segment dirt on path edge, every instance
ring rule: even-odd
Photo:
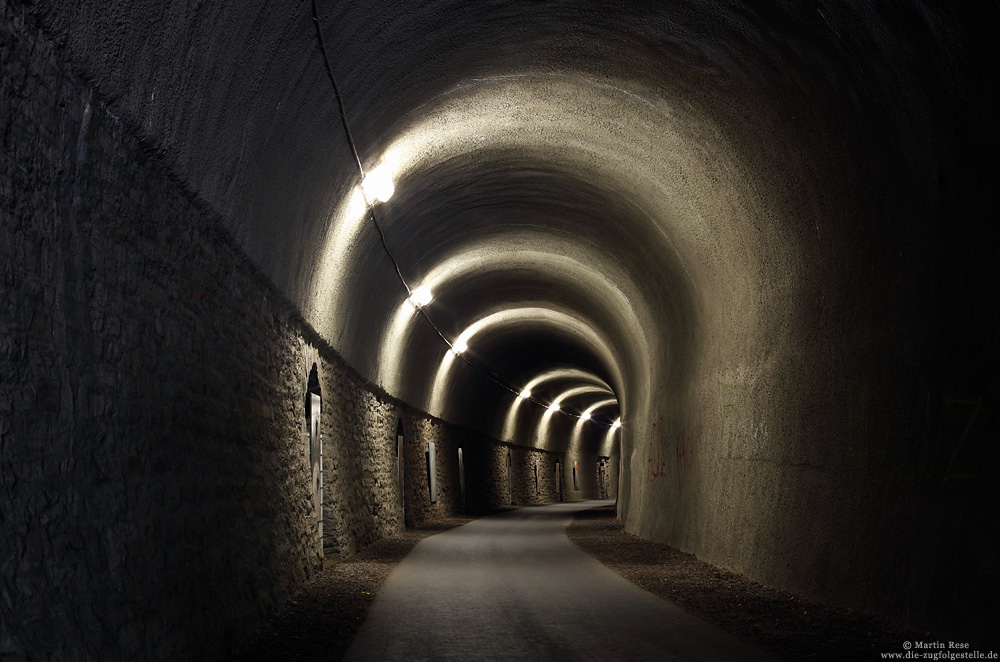
[[[668,545],[638,538],[625,532],[623,524],[617,519],[614,504],[578,512],[566,533],[573,543],[630,582],[655,595],[671,602],[782,660],[793,662],[852,661],[881,660],[883,653],[906,653],[903,642],[942,641],[933,635],[853,612],[808,601],[786,592],[765,587],[742,576],[713,566]]]
[[[300,588],[231,659],[240,662],[309,661],[317,660],[332,661],[342,660],[364,621],[380,587],[396,565],[424,538],[473,521],[476,517],[450,517],[426,523],[416,528],[403,531],[369,546],[349,560],[328,559],[314,578]]]

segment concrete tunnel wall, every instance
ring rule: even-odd
[[[319,7],[365,167],[391,160],[398,192],[376,210],[408,284],[433,283],[436,298],[426,309],[449,339],[472,330],[469,355],[516,388],[547,373],[576,368],[586,376],[540,383],[536,398],[547,403],[578,384],[604,384],[604,391],[568,398],[566,410],[578,411],[613,393],[603,417],[622,416],[619,510],[630,532],[666,542],[770,585],[872,613],[990,633],[997,628],[997,426],[996,259],[989,232],[996,167],[994,8],[944,9],[929,3],[774,3],[756,10],[720,3],[576,5],[565,1],[529,11],[518,3],[478,2],[475,11],[438,3]],[[92,145],[64,113],[81,112],[87,88],[122,142],[142,139],[179,190],[189,190],[270,299],[288,299],[288,357],[318,351],[356,378],[352,434],[373,449],[393,426],[395,408],[413,407],[407,426],[441,430],[442,458],[454,456],[463,433],[480,439],[469,465],[501,487],[504,442],[515,442],[512,465],[530,469],[532,454],[561,459],[565,487],[575,453],[582,465],[616,454],[601,434],[572,435],[573,422],[529,405],[512,427],[507,422],[517,399],[458,360],[412,309],[374,230],[356,208],[356,178],[307,8],[169,7],[73,2],[41,7],[7,0],[5,62],[28,62],[24,77],[5,76],[12,119],[35,102],[45,134],[9,129],[4,140],[54,170],[21,181],[25,155],[9,164],[10,191],[39,190],[25,210],[77,195],[70,165]],[[387,465],[365,476],[348,453],[337,466],[348,492],[328,501],[339,554],[399,526]],[[19,275],[45,269],[8,215],[8,283],[31,309]],[[9,406],[7,438],[19,439],[47,409],[24,398]],[[311,547],[295,544],[298,569],[252,582],[280,595],[309,571]],[[87,245],[71,227],[54,226],[60,259]],[[61,383],[72,381],[89,349],[70,344]],[[37,367],[9,341],[7,355],[29,382]],[[286,412],[289,423],[274,434],[289,443],[303,434],[301,417]],[[57,42],[45,73],[32,44]],[[267,388],[290,394],[294,387],[261,368]],[[212,390],[200,364],[182,382]],[[144,306],[126,316],[145,329],[155,308]],[[26,346],[31,322],[9,311],[13,324]],[[37,454],[24,455],[13,476],[40,465]],[[114,190],[145,186],[113,173]],[[408,466],[420,473],[422,449],[414,444]],[[247,623],[268,606],[244,602]],[[235,493],[212,496],[240,513]],[[522,468],[517,500],[532,495]],[[301,512],[303,493],[294,491],[288,512]],[[204,309],[194,329],[221,313]]]
[[[501,442],[428,416],[368,384],[332,350],[238,248],[211,210],[170,173],[86,82],[62,64],[49,40],[6,9],[0,31],[4,100],[2,120],[8,152],[0,185],[4,201],[0,238],[3,260],[3,380],[0,384],[3,504],[0,597],[0,654],[67,659],[218,659],[233,650],[319,566],[324,555],[344,558],[403,527],[448,515],[558,500],[554,464],[569,457],[596,467],[597,458],[538,450]],[[324,533],[320,539],[311,499],[306,404],[307,380],[315,364],[322,401]],[[425,454],[430,442],[437,447],[437,500],[431,503]],[[404,484],[397,479],[396,425],[403,428]],[[598,496],[591,480],[562,492],[577,499]],[[465,497],[458,478],[457,448],[465,452]]]

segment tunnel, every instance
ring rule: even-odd
[[[770,587],[870,615],[994,636],[1000,629],[1000,493],[998,293],[1000,280],[994,232],[998,166],[997,3],[837,0],[811,2],[424,0],[262,2],[3,0],[0,34],[2,162],[0,232],[4,295],[0,309],[0,659],[220,659],[330,559],[345,558],[398,530],[453,513],[611,497],[628,533],[676,548]]]

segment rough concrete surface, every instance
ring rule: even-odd
[[[468,454],[483,505],[532,497],[531,461],[514,452],[517,478],[507,487],[505,445],[544,451],[553,488],[556,457],[567,488],[575,461],[583,468],[581,490],[594,490],[596,460],[611,458],[625,528],[784,591],[867,613],[1000,630],[1000,444],[999,262],[993,237],[1000,148],[996,3],[848,0],[742,2],[714,1],[528,0],[323,2],[228,3],[3,0],[0,30],[3,300],[0,411],[6,538],[3,605],[31,612],[17,627],[39,634],[106,583],[121,604],[81,616],[73,636],[127,653],[163,639],[154,603],[197,620],[227,597],[235,637],[310,573],[320,549],[308,518],[304,393],[311,363],[319,363],[329,400],[329,549],[345,555],[399,528],[407,518],[391,466],[394,431],[401,418],[414,444],[405,465],[419,477],[432,426],[442,426],[441,502],[411,502],[415,520],[455,506],[457,449],[470,438],[493,440]],[[216,569],[264,530],[270,539],[220,575],[186,565],[150,596],[130,568],[161,563],[143,541],[167,538]],[[384,164],[395,179],[395,195],[366,214],[350,137],[366,173]],[[512,414],[524,385],[569,367],[581,377],[539,383],[532,403]],[[614,400],[579,430],[576,416],[609,394],[571,390],[604,383]],[[419,312],[406,297],[423,284],[434,296]],[[337,80],[351,135],[347,135],[329,75]],[[325,34],[330,71],[320,50],[317,27]]]

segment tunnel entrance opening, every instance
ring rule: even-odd
[[[510,505],[514,505],[512,478],[512,462],[510,453],[508,450],[506,457],[506,478],[507,486],[508,502]]]
[[[400,500],[401,510],[403,514],[404,523],[408,521],[407,516],[407,504],[405,496],[404,469],[404,435],[402,419],[399,419],[397,423],[395,441],[396,481],[400,496]]]
[[[429,500],[431,504],[437,503],[438,495],[436,461],[436,446],[434,442],[429,442],[426,457],[428,480]]]
[[[322,434],[321,430],[322,412],[322,402],[321,389],[318,376],[318,367],[315,362],[312,366],[308,379],[306,398],[307,444],[306,450],[310,469],[310,488],[317,525],[317,531],[321,548],[323,540],[323,519],[322,496],[323,485],[322,476]]]
[[[461,507],[464,511],[466,507],[466,495],[465,472],[464,465],[463,448],[458,448],[458,466],[459,482],[461,498]]]
[[[562,502],[563,500],[562,478],[561,473],[561,462],[556,460],[554,467],[554,477],[557,501]]]

